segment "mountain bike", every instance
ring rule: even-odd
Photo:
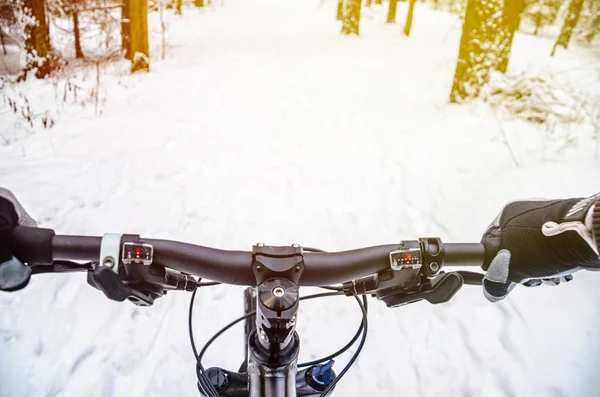
[[[139,306],[148,306],[168,292],[178,290],[191,292],[189,315],[189,336],[196,361],[197,387],[202,396],[260,397],[330,396],[335,387],[356,360],[365,343],[368,327],[367,315],[369,295],[383,302],[390,308],[425,300],[435,305],[450,300],[464,284],[481,285],[483,274],[461,270],[445,271],[449,267],[482,266],[486,250],[481,243],[443,244],[439,238],[427,238],[339,252],[328,252],[295,244],[288,246],[271,246],[260,243],[253,246],[251,251],[228,251],[175,241],[145,238],[131,234],[106,234],[101,237],[66,235],[56,235],[53,229],[14,227],[10,237],[10,246],[15,256],[28,265],[32,274],[72,272],[87,272],[87,282],[114,301],[130,301]],[[352,339],[341,349],[320,359],[298,364],[300,340],[296,328],[300,300],[342,295],[356,299],[362,315],[362,321]],[[194,300],[199,289],[220,284],[247,286],[244,292],[245,314],[224,327],[198,353],[193,336],[192,315]],[[216,367],[205,369],[202,360],[207,348],[224,332],[239,322],[245,322],[245,360],[236,372]],[[334,360],[359,341],[351,360],[337,373],[333,368]],[[300,297],[300,286],[320,287],[328,291]]]

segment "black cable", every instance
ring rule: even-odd
[[[192,294],[190,302],[188,324],[190,340],[193,352],[196,359],[196,370],[198,381],[198,385],[202,393],[209,397],[219,397],[219,395],[206,375],[205,370],[200,361],[196,347],[193,335],[192,319],[193,307],[197,289],[195,289]]]
[[[220,336],[226,331],[232,327],[236,324],[246,319],[255,315],[257,312],[253,311],[242,316],[236,319],[229,323],[225,326],[209,339],[200,352],[198,356],[199,361],[201,361],[206,351],[211,344]],[[337,291],[335,292],[329,292],[316,294],[300,297],[299,300],[305,300],[318,298],[332,296],[338,296],[343,294]]]
[[[356,351],[342,371],[338,375],[326,388],[320,395],[320,397],[326,397],[329,392],[331,392],[335,386],[347,372],[354,363],[358,357],[364,346],[366,340],[368,329],[368,325],[367,312],[368,306],[366,296],[363,295],[363,301],[361,302],[359,298],[355,295],[354,297],[360,305],[363,316],[363,332],[361,340],[358,346]]]
[[[196,288],[193,292],[190,303],[189,316],[189,330],[190,340],[194,354],[196,358],[196,373],[198,381],[198,385],[200,392],[209,397],[219,397],[216,391],[212,386],[212,385],[206,376],[204,368],[198,358],[195,342],[193,336],[192,322],[192,318],[193,304],[197,290]]]
[[[196,285],[199,287],[203,287],[210,286],[222,285],[221,284],[220,282],[200,282]]]
[[[341,286],[319,286],[319,288],[330,290],[337,291],[343,291],[343,287]]]
[[[337,296],[344,295],[343,291],[336,291],[334,292],[326,292],[320,293],[304,296],[299,298],[300,301],[324,297],[333,296]]]
[[[342,371],[338,375],[320,395],[322,397],[326,396],[347,372],[357,359],[364,346],[366,340],[368,324],[367,316],[368,308],[368,303],[365,295],[362,302],[357,296],[354,296],[361,309],[363,317],[361,325],[352,340],[341,349],[331,355],[311,363],[305,363],[298,365],[298,367],[318,364],[340,355],[349,349],[356,341],[362,331],[362,338],[356,351]],[[221,335],[236,324],[246,319],[255,315],[255,311],[246,314],[234,320],[225,326],[209,339],[198,355],[193,338],[191,323],[193,303],[196,291],[194,291],[190,305],[190,339],[192,344],[192,348],[197,359],[197,372],[199,380],[199,385],[204,393],[209,395],[205,389],[211,390],[217,393],[205,374],[205,370],[201,363],[203,357],[209,346]],[[324,297],[344,295],[342,291],[335,291],[333,292],[327,292],[305,296],[302,297],[298,300],[306,300]],[[211,395],[211,397],[218,397],[218,395]],[[204,384],[201,384],[201,378]]]
[[[306,367],[319,364],[330,360],[339,356],[347,351],[356,341],[360,336],[363,331],[363,321],[361,320],[360,324],[356,332],[350,341],[340,349],[333,353],[327,356],[314,360],[298,364],[298,368]]]
[[[307,247],[302,247],[303,251],[312,252],[327,252],[325,251],[317,248]]]
[[[233,326],[238,323],[246,319],[255,315],[257,313],[254,311],[250,312],[245,315],[240,317],[226,325],[208,340],[198,355],[198,359],[201,361],[206,351],[211,344],[220,336],[226,331]]]

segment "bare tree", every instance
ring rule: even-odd
[[[132,72],[140,70],[149,70],[149,55],[148,34],[147,15],[148,7],[147,0],[129,0],[130,35],[130,51],[132,55],[133,64],[132,65]]]
[[[414,11],[416,0],[410,0],[407,16],[404,28],[404,35],[409,36],[410,34],[412,23]]]
[[[503,73],[507,71],[513,39],[514,35],[518,28],[520,23],[520,16],[524,6],[523,0],[504,0],[502,20],[498,34],[500,35],[501,45],[498,63],[497,70]]]
[[[79,11],[75,10],[74,9],[72,16],[73,20],[74,32],[74,41],[76,58],[84,58],[84,55],[81,46],[80,34],[79,21]]]
[[[533,34],[538,35],[539,31],[545,26],[553,24],[564,0],[525,0],[523,17],[529,19],[534,24],[535,28]]]
[[[81,32],[79,20],[80,11],[85,8],[87,4],[86,0],[61,0],[53,2],[49,9],[51,14],[61,17],[71,17],[73,24],[74,46],[76,58],[84,58],[84,56],[81,45]]]
[[[343,13],[342,26],[342,34],[359,34],[359,28],[361,9],[362,0],[346,0],[344,9]]]
[[[0,0],[0,42],[2,46],[4,55],[7,55],[5,36],[5,28],[8,32],[13,27],[17,25],[19,20],[18,16],[19,10],[17,4],[12,0]]]
[[[121,11],[121,27],[122,49],[124,50],[124,54],[125,58],[130,60],[134,57],[131,51],[131,42],[130,38],[131,34],[130,15],[130,0],[123,0]]]
[[[391,24],[396,22],[396,14],[397,4],[398,0],[390,0],[389,3],[388,13],[387,16],[386,23]]]
[[[551,55],[552,57],[555,53],[556,49],[559,45],[566,49],[567,49],[572,33],[576,26],[580,15],[584,0],[571,0],[569,6],[566,18],[563,25],[558,38],[552,50]]]

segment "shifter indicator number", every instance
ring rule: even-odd
[[[149,266],[152,262],[153,258],[153,246],[149,244],[143,243],[138,243],[127,242],[123,243],[122,258],[122,262],[127,265],[129,264],[136,263],[145,265]]]
[[[422,261],[421,250],[418,248],[409,248],[390,252],[390,262],[392,269],[396,270],[407,269],[419,269],[422,265]]]

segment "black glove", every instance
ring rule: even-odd
[[[0,290],[9,291],[15,291],[23,288],[28,284],[31,274],[31,269],[22,263],[12,255],[9,244],[9,238],[12,228],[17,225],[33,226],[37,226],[35,221],[31,218],[18,202],[11,192],[0,187]]]
[[[600,270],[600,259],[596,242],[593,235],[592,217],[594,204],[600,208],[600,194],[590,198],[547,201],[520,201],[507,204],[482,237],[481,242],[486,246],[486,256],[483,268],[487,271],[484,280],[484,296],[493,302],[503,299],[517,284],[536,286],[543,283],[556,285],[562,281],[568,281],[572,279],[571,273],[581,269]]]

